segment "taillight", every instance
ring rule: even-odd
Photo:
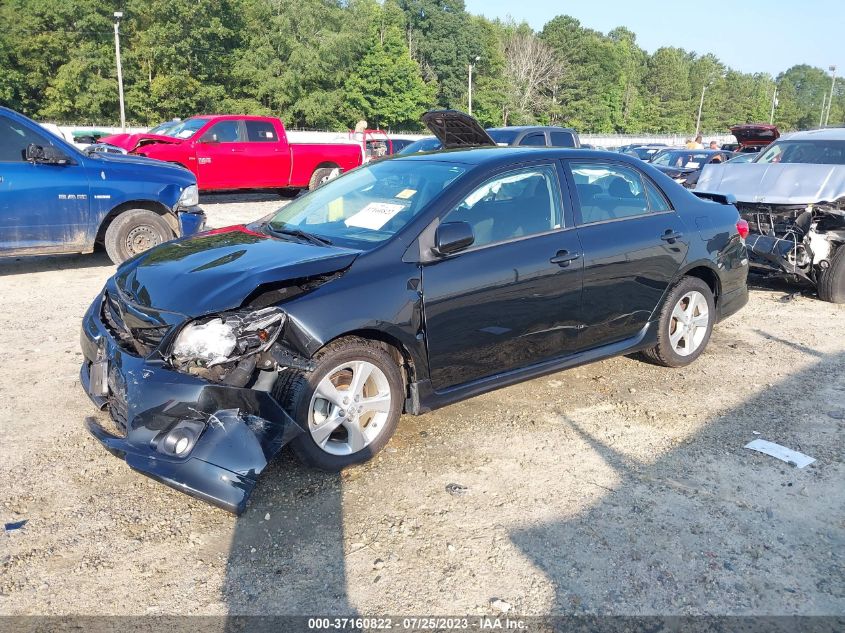
[[[740,237],[744,241],[749,234],[749,225],[747,221],[743,219],[739,219],[736,224],[736,227]]]

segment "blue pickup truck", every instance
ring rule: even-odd
[[[198,206],[198,191],[195,175],[182,167],[140,157],[117,154],[89,153],[79,150],[19,113],[0,106],[0,256],[57,253],[86,253],[103,246],[113,262],[118,263],[167,240],[201,231],[206,217]]]

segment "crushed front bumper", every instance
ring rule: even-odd
[[[179,224],[179,235],[183,237],[201,232],[204,229],[206,221],[206,215],[202,208],[198,206],[180,207],[177,211],[177,216]]]
[[[88,430],[111,453],[125,460],[130,467],[169,486],[237,514],[242,512],[261,472],[284,445],[303,431],[267,392],[215,384],[196,377],[171,370],[153,355],[143,358],[122,348],[101,318],[103,294],[95,300],[83,319],[81,345],[84,358],[80,372],[81,384],[97,408],[109,410],[115,429],[107,429],[94,418],[86,419]]]

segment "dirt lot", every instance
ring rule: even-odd
[[[789,299],[787,286],[755,288],[748,308],[716,328],[707,353],[690,368],[670,371],[623,357],[525,383],[417,418],[406,417],[381,458],[338,476],[307,471],[286,453],[264,474],[246,513],[238,519],[132,472],[87,435],[81,421],[96,412],[78,384],[78,327],[85,308],[114,269],[102,255],[0,261],[0,348],[4,353],[0,369],[0,518],[5,522],[28,519],[25,529],[0,536],[0,614],[255,614],[487,614],[499,598],[521,614],[842,614],[845,610],[845,494],[842,440],[845,422],[845,308],[802,296]],[[258,218],[280,204],[277,197],[260,196],[203,199],[214,226]],[[813,455],[817,462],[801,470],[742,448],[757,436]],[[460,496],[446,492],[452,482],[468,487]]]

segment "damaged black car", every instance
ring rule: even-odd
[[[767,147],[751,162],[743,164],[707,165],[695,189],[700,191],[732,194],[737,200],[737,207],[750,228],[748,242],[752,271],[764,276],[775,276],[814,287],[821,299],[836,303],[845,303],[845,170],[845,128],[807,131],[781,137]]]
[[[268,462],[288,443],[302,462],[335,471],[370,458],[387,444],[403,413],[418,414],[507,385],[616,355],[642,351],[654,362],[671,367],[685,366],[703,353],[714,325],[747,302],[745,227],[725,196],[700,199],[641,161],[616,154],[579,150],[483,147],[387,159],[350,171],[256,223],[214,230],[161,245],[121,265],[89,308],[83,321],[81,383],[93,401],[109,414],[88,419],[88,429],[107,449],[144,475],[239,514]],[[490,145],[481,128],[456,130],[459,145]],[[447,149],[454,126],[440,127]]]

